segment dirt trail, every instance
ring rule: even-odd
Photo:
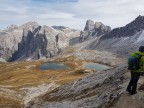
[[[125,91],[120,97],[116,103],[115,103],[113,107],[109,107],[112,108],[144,108],[144,89],[140,90],[139,91],[140,86],[143,86],[144,84],[144,76],[141,76],[138,82],[137,93],[138,91],[138,93],[134,95],[130,95],[129,93]],[[126,88],[129,82],[130,81],[127,82],[124,84],[125,88]],[[130,73],[126,73],[125,76],[128,76],[130,79]]]
[[[120,98],[118,102],[112,107],[110,108],[144,108],[144,101],[140,98],[142,98],[142,94],[144,94],[144,92],[140,92],[134,95],[131,95],[127,93],[124,93]]]

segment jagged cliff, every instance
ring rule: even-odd
[[[136,51],[140,45],[143,45],[144,40],[143,35],[144,37],[144,17],[142,16],[138,16],[135,20],[123,27],[113,29],[113,30],[108,26],[107,26],[100,22],[95,22],[95,23],[91,20],[87,20],[86,25],[84,29],[85,30],[80,32],[80,31],[66,27],[60,26],[51,26],[53,27],[45,26],[41,26],[39,25],[35,22],[29,22],[20,26],[12,25],[6,29],[0,31],[0,56],[5,59],[8,60],[26,60],[44,58],[52,57],[56,55],[65,47],[72,45],[78,44],[82,45],[83,49],[89,49],[103,51],[108,51],[121,56],[126,56],[132,51]],[[89,41],[84,45],[79,43],[84,42],[85,41]]]
[[[95,22],[95,23],[91,20],[87,20],[86,25],[84,29],[85,30],[81,32],[79,40],[81,41],[79,42],[85,41],[83,40],[87,40],[91,38],[95,38],[107,33],[111,30],[111,27],[107,26],[100,22]]]
[[[23,36],[21,41],[18,45],[18,50],[12,55],[12,59],[10,60],[14,61],[18,59],[27,59],[25,58],[34,59],[39,59],[43,57],[48,58],[54,56],[58,53],[59,50],[56,42],[56,33],[54,34],[53,35],[54,31],[54,30],[48,27],[44,26],[45,27],[38,26],[38,27],[32,30],[24,30],[23,32]]]
[[[102,51],[106,51],[111,52],[119,56],[124,57],[128,56],[130,52],[137,51],[139,46],[143,45],[144,41],[144,16],[139,15],[136,19],[125,26],[124,27],[116,28],[110,31],[109,27],[105,26],[102,26],[103,29],[99,28],[99,25],[101,25],[101,23],[98,23],[97,26],[99,31],[103,31],[104,32],[99,32],[95,30],[95,31],[91,29],[92,30],[86,29],[84,30],[88,30],[89,31],[85,31],[81,32],[81,35],[79,39],[81,41],[85,40],[89,41],[88,44],[83,47],[83,49],[97,50]],[[84,28],[92,27],[90,28],[95,28],[94,25],[93,23],[92,25],[92,21],[87,21],[91,23],[86,23],[86,27]],[[90,32],[93,31],[95,32]]]
[[[71,39],[75,37],[78,37],[80,33],[80,31],[78,30],[71,29],[67,27],[57,26],[50,27],[48,26],[41,26],[37,24],[39,23],[33,22],[29,22],[20,26],[12,25],[5,30],[1,30],[0,33],[0,51],[1,57],[5,59],[10,61],[19,60],[29,60],[34,59],[47,58],[55,56],[65,47],[69,45]]]

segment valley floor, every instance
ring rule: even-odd
[[[126,96],[128,100],[128,96],[123,94],[125,88],[124,84],[128,82],[129,76],[125,77],[124,74],[128,72],[125,65],[126,61],[124,59],[118,58],[112,54],[107,52],[100,52],[93,50],[79,50],[75,47],[67,47],[61,54],[54,58],[49,59],[45,60],[31,61],[20,62],[4,63],[0,63],[0,105],[3,107],[20,108],[18,107],[39,108],[47,108],[45,107],[54,108],[69,108],[69,104],[73,108],[81,108],[85,107],[92,108],[104,108],[107,106],[114,108],[124,108],[122,107],[117,107],[117,105],[120,106],[119,103],[123,103],[122,101],[113,103],[119,96],[122,96],[118,99],[123,100],[122,98]],[[47,61],[52,62],[62,62],[66,64],[72,68],[68,70],[53,71],[47,70],[39,70],[39,66]],[[105,71],[97,71],[89,70],[89,71],[82,69],[82,65],[89,62],[94,62],[108,65],[113,67],[112,69]],[[123,66],[119,65],[123,63]]]
[[[37,97],[51,91],[60,86],[64,84],[80,78],[82,78],[94,72],[94,70],[88,70],[82,69],[83,64],[90,62],[97,62],[105,64],[111,66],[111,63],[109,64],[98,59],[93,60],[85,58],[86,59],[81,59],[82,56],[70,55],[68,54],[72,54],[70,50],[70,47],[65,55],[66,56],[61,56],[45,60],[16,62],[4,63],[0,62],[0,98],[1,96],[0,105],[6,107],[10,107],[14,108],[20,106],[24,106],[36,97]],[[54,70],[41,70],[40,71],[39,66],[47,61],[52,62],[62,62],[70,66],[70,69],[66,70],[58,70],[60,71]],[[115,60],[119,60],[117,59],[115,58]],[[92,54],[93,53],[88,53],[90,54]],[[86,55],[89,56],[88,54]]]

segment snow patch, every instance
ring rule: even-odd
[[[137,43],[143,40],[144,40],[144,32],[143,30],[141,34],[135,43]]]

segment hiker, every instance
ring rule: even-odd
[[[132,95],[138,93],[136,91],[137,87],[137,83],[140,77],[140,74],[141,76],[144,72],[144,46],[140,46],[139,49],[139,51],[134,53],[131,53],[128,61],[128,68],[131,72],[131,78],[127,88],[127,91]]]

